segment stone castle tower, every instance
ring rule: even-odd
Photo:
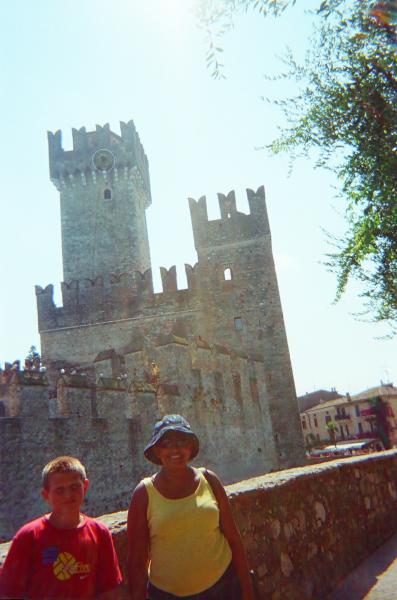
[[[122,475],[110,487],[105,485],[95,491],[92,510],[98,513],[126,506],[133,482],[151,467],[141,459],[144,442],[155,419],[166,412],[180,412],[190,419],[202,442],[201,460],[220,473],[226,482],[303,463],[304,449],[290,360],[271,247],[271,238],[263,187],[248,191],[249,215],[238,211],[234,192],[218,195],[221,219],[208,220],[205,197],[189,200],[195,245],[199,261],[193,266],[185,265],[188,289],[177,289],[176,268],[161,268],[162,291],[154,294],[145,213],[151,202],[148,162],[133,123],[121,123],[121,136],[111,131],[108,124],[91,132],[73,130],[73,150],[62,149],[61,132],[49,133],[50,178],[60,192],[64,280],[62,287],[62,306],[55,306],[52,285],[36,288],[42,360],[49,366],[47,380],[31,390],[32,376],[8,375],[1,390],[6,418],[29,416],[25,431],[23,418],[18,424],[22,448],[30,455],[33,448],[38,466],[58,453],[78,453],[87,461],[92,480],[105,480],[112,462],[123,454]],[[19,473],[30,467],[16,447],[8,469],[14,470],[15,456],[20,456]],[[4,430],[4,444],[14,445],[13,428]],[[37,453],[37,439],[43,437],[42,456]],[[126,457],[120,446],[129,447]],[[40,405],[31,398],[40,395]],[[34,406],[41,406],[35,418]]]
[[[148,162],[133,123],[121,123],[121,137],[110,131],[109,125],[97,126],[96,131],[87,133],[85,128],[73,129],[73,151],[64,151],[62,147],[61,132],[48,133],[50,169],[50,177],[60,194],[64,280],[94,279],[114,273],[145,271],[150,267],[150,254],[146,223],[145,210],[151,203]]]

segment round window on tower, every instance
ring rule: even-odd
[[[100,171],[108,171],[113,168],[115,163],[115,159],[113,154],[109,149],[101,148],[95,152],[92,158],[92,161],[95,168]]]

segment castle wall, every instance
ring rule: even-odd
[[[144,271],[150,267],[150,260],[145,213],[140,204],[139,191],[128,173],[123,172],[116,181],[114,174],[110,174],[105,181],[88,181],[84,187],[67,185],[60,195],[61,203],[62,251],[64,258],[64,277],[67,281],[84,277],[93,279],[102,274],[129,272],[136,270]],[[107,189],[112,196],[110,200],[105,200],[104,196]],[[76,214],[80,217],[76,223]],[[127,221],[126,214],[130,217]]]
[[[20,390],[21,402],[21,416],[0,419],[1,451],[1,478],[4,495],[0,504],[0,538],[12,535],[22,522],[32,519],[46,511],[46,506],[40,495],[40,476],[43,465],[56,456],[67,454],[77,455],[86,464],[92,483],[86,505],[89,512],[95,514],[115,508],[124,508],[128,500],[135,471],[131,458],[131,452],[139,454],[138,448],[134,447],[133,426],[131,419],[125,418],[127,398],[125,394],[118,392],[102,392],[98,394],[98,417],[92,417],[90,389],[59,389],[61,406],[56,417],[49,417],[48,390],[41,390],[39,398],[36,389],[24,387]],[[36,404],[35,415],[26,416],[23,406]],[[112,472],[115,476],[117,483],[113,483]]]
[[[195,288],[195,283],[190,280],[191,288],[176,290],[176,273],[167,272],[163,277],[163,292],[153,294],[151,271],[143,273],[113,275],[106,278],[99,278],[93,282],[87,279],[62,284],[63,306],[56,307],[53,297],[53,286],[42,288],[36,285],[36,295],[37,299],[42,356],[44,360],[63,360],[82,363],[91,363],[100,351],[110,348],[123,349],[134,341],[137,331],[154,336],[168,333],[177,322],[183,322],[193,334],[201,328],[201,307]],[[186,270],[191,269],[190,265],[186,265]]]
[[[56,455],[68,454],[76,455],[86,464],[91,484],[86,506],[91,515],[127,507],[134,486],[142,476],[152,473],[156,468],[143,458],[143,449],[150,436],[154,422],[166,413],[181,413],[188,419],[199,436],[202,450],[193,464],[206,466],[216,471],[226,482],[278,468],[278,461],[270,421],[262,363],[235,356],[229,349],[212,347],[202,340],[194,341],[171,335],[155,342],[145,339],[141,340],[142,349],[120,356],[113,352],[103,353],[95,363],[96,373],[78,374],[39,375],[42,384],[33,384],[28,372],[3,373],[3,383],[0,387],[0,399],[5,407],[5,416],[0,419],[2,489],[7,491],[0,504],[0,537],[5,538],[12,535],[18,526],[47,510],[39,494],[41,468]],[[252,381],[257,382],[257,394],[252,392]],[[126,365],[133,377],[123,372]],[[219,373],[223,378],[220,386]]]

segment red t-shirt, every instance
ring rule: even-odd
[[[41,600],[78,599],[91,599],[118,586],[122,580],[117,557],[110,532],[106,526],[98,521],[86,516],[82,525],[74,529],[57,529],[49,521],[45,515],[25,525],[16,533],[0,574],[0,598],[25,598]]]

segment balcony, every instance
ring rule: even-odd
[[[360,414],[360,416],[365,417],[375,417],[377,413],[376,408],[374,407],[368,407],[370,408],[361,409]]]
[[[335,421],[350,421],[351,419],[351,415],[346,413],[340,413],[335,415]]]

